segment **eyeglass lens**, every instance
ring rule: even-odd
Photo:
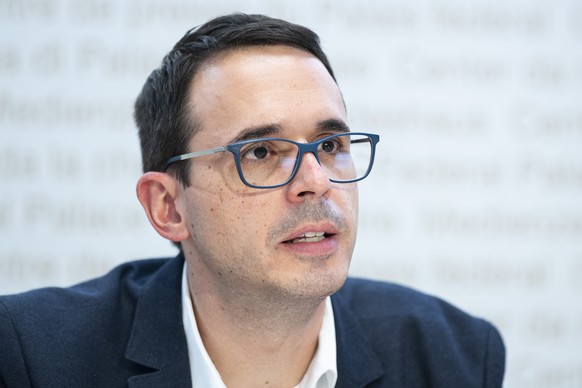
[[[253,186],[276,186],[287,182],[292,176],[300,150],[297,144],[282,140],[257,140],[257,141],[245,144],[240,150],[240,163],[241,171],[245,180]],[[365,176],[369,168],[372,154],[372,141],[367,135],[342,134],[330,137],[319,143],[317,149],[317,154],[320,164],[331,181],[341,182],[356,180]]]

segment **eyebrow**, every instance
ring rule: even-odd
[[[319,122],[316,126],[319,131],[331,131],[341,133],[350,132],[349,126],[343,120],[335,119],[328,119]]]
[[[273,123],[271,124],[261,125],[244,129],[232,139],[228,144],[247,140],[264,138],[267,137],[273,137],[283,131],[283,127],[279,124]],[[315,126],[318,132],[330,131],[340,133],[350,132],[349,126],[342,120],[336,119],[328,119],[318,122]]]
[[[254,127],[250,127],[243,130],[228,143],[232,143],[246,140],[263,138],[266,137],[270,137],[283,131],[282,125],[277,124],[268,124]]]

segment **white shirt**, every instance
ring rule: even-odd
[[[182,303],[183,321],[187,343],[192,382],[192,388],[226,388],[226,387],[205,348],[198,330],[188,286],[186,262],[183,269],[182,284]],[[333,388],[337,380],[336,349],[336,342],[333,310],[330,297],[325,300],[325,308],[322,325],[319,335],[317,350],[303,378],[296,388]]]

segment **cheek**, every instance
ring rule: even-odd
[[[357,185],[347,185],[339,186],[336,190],[337,195],[336,196],[335,201],[340,204],[345,216],[357,221],[358,215],[358,192]]]
[[[212,225],[216,235],[222,239],[226,245],[239,244],[245,245],[253,241],[261,240],[269,223],[268,219],[273,213],[272,205],[263,202],[252,196],[246,196],[242,193],[232,192],[225,188],[219,188],[212,197],[212,200],[207,202],[208,207],[204,212],[207,225]]]
[[[241,182],[233,163],[226,162],[213,165],[200,165],[191,175],[191,189],[193,194],[190,199],[191,215],[196,219],[196,223],[201,225],[212,234],[222,239],[224,237],[230,238],[255,233],[263,225],[267,224],[266,220],[271,213],[269,206],[273,202],[264,200],[257,190],[248,187]]]

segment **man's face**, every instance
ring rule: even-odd
[[[194,281],[203,282],[230,292],[257,291],[271,295],[283,295],[306,298],[326,296],[336,291],[345,281],[355,241],[357,218],[357,187],[355,183],[341,184],[331,183],[311,153],[305,155],[295,178],[289,185],[273,189],[256,189],[245,186],[238,177],[233,156],[227,152],[191,159],[191,186],[180,191],[178,206],[186,216],[190,237],[182,243]],[[338,87],[320,61],[304,51],[284,46],[244,48],[225,52],[202,66],[192,83],[189,104],[190,116],[199,122],[200,130],[190,141],[190,152],[222,146],[241,139],[267,137],[278,137],[301,142],[311,142],[347,128],[345,108]]]

